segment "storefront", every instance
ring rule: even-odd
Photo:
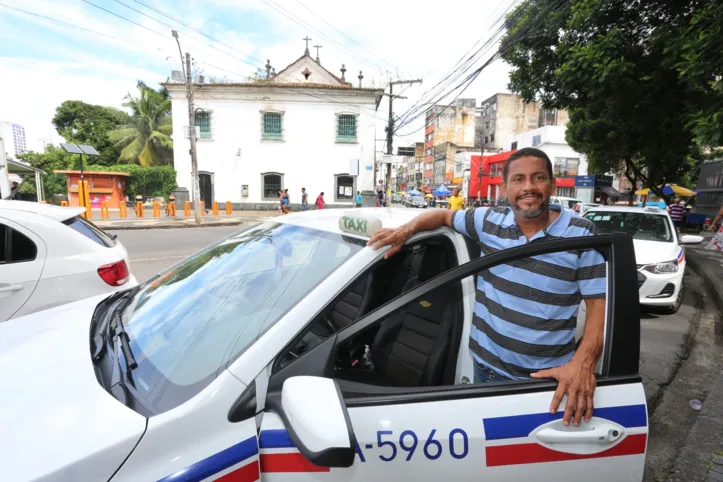
[[[614,204],[616,200],[620,198],[621,193],[612,187],[613,176],[604,175],[587,175],[583,176],[576,176],[574,180],[574,184],[576,191],[576,198],[584,202],[593,202],[603,204]]]

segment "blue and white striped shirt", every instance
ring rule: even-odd
[[[470,349],[476,362],[512,379],[526,379],[533,372],[562,365],[571,359],[575,349],[575,337],[578,308],[582,299],[606,297],[606,264],[601,254],[593,250],[545,254],[522,259],[494,267],[479,274],[477,283],[476,300],[470,339]],[[453,218],[454,229],[479,243],[483,255],[537,241],[563,237],[589,236],[594,234],[594,225],[584,218],[574,217],[565,209],[549,226],[532,237],[529,241],[516,224],[511,207],[490,208],[476,208],[456,212]]]

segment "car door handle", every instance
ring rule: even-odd
[[[8,285],[0,285],[0,293],[19,291],[23,289],[23,285],[21,284],[10,284]]]
[[[540,430],[535,434],[539,440],[546,443],[588,443],[607,444],[615,442],[622,436],[622,432],[619,427],[615,425],[602,423],[596,425],[589,430],[561,430],[550,427]]]

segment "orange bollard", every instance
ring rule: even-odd
[[[136,216],[140,218],[144,217],[144,207],[142,202],[138,201],[136,204]]]
[[[176,216],[176,207],[175,202],[170,202],[168,206],[168,215],[171,216]]]
[[[153,203],[153,217],[160,217],[160,203],[156,201],[156,202]]]
[[[226,215],[231,215],[232,213],[232,205],[231,201],[226,201]]]
[[[101,218],[104,219],[108,219],[109,217],[108,204],[107,202],[102,202],[101,205]]]
[[[205,201],[200,201],[200,214],[201,216],[205,216]]]
[[[191,205],[190,201],[185,201],[184,204],[184,216],[190,216],[191,209]]]
[[[122,218],[126,218],[127,216],[127,207],[124,201],[121,201],[119,205],[119,217]]]
[[[213,201],[212,206],[212,211],[214,216],[218,216],[219,214],[219,210],[218,203],[217,201]]]
[[[67,206],[68,206],[68,201],[61,201],[61,204],[60,205],[64,207]]]

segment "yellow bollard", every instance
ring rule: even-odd
[[[153,217],[160,217],[160,203],[156,201],[156,202],[153,203]]]
[[[191,209],[191,205],[190,201],[185,201],[184,204],[184,216],[190,216]]]
[[[168,215],[171,216],[176,216],[176,207],[175,202],[172,201],[168,206]]]
[[[219,214],[219,210],[218,203],[217,201],[213,201],[212,206],[212,211],[214,216],[218,216]]]
[[[101,218],[104,219],[108,219],[109,217],[108,204],[107,202],[102,202],[101,205]]]
[[[136,216],[140,218],[144,217],[144,210],[143,203],[139,201],[139,202],[136,203]]]
[[[59,204],[63,207],[68,206],[68,201],[61,201],[61,204]]]
[[[231,201],[226,201],[226,215],[231,215],[232,213],[232,205]]]
[[[124,201],[121,201],[119,205],[119,217],[122,218],[126,218],[127,216],[127,207]]]
[[[200,201],[200,214],[201,216],[205,216],[205,201]]]

